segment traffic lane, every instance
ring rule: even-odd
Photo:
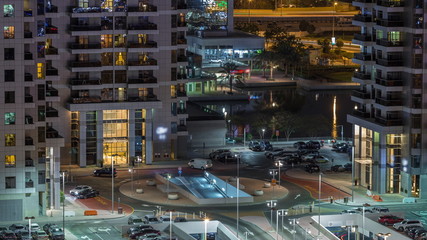
[[[120,226],[126,223],[122,220],[123,224],[118,224],[113,221],[105,221],[99,220],[101,221],[78,221],[70,223],[68,229],[73,235],[77,237],[77,239],[96,240],[122,239],[122,235],[120,230]]]

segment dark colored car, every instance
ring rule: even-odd
[[[316,172],[320,172],[320,167],[318,165],[314,164],[309,164],[305,165],[305,171],[309,172],[310,173]]]
[[[129,234],[131,234],[133,232],[137,232],[147,229],[152,229],[154,228],[150,225],[145,224],[141,225],[137,225],[129,228],[127,232]]]
[[[5,240],[17,240],[17,237],[14,232],[10,230],[5,230],[7,231],[2,231],[4,232],[0,233],[0,239]]]
[[[218,155],[224,152],[230,152],[230,150],[228,149],[218,149],[214,151],[209,154],[209,158],[212,159],[213,159]]]
[[[306,143],[307,148],[314,149],[320,149],[321,147],[321,143],[318,141],[311,140]]]
[[[22,224],[11,224],[13,225],[9,226],[9,230],[10,230],[16,233],[16,232],[23,231],[25,230],[25,226]]]
[[[306,143],[301,141],[297,142],[296,141],[293,145],[294,147],[298,149],[302,149],[306,148]]]
[[[113,171],[112,172],[112,168],[101,168],[103,169],[98,169],[94,170],[94,176],[111,176]],[[114,168],[114,177],[116,176],[117,172],[116,168],[115,170]]]
[[[352,171],[352,164],[350,163],[348,163],[343,166],[345,171]]]
[[[54,227],[58,227],[56,224],[52,223],[48,223],[44,225],[43,225],[42,229],[46,232],[48,233],[49,232],[49,228]]]
[[[182,217],[176,217],[174,220],[174,222],[187,222],[186,218]]]
[[[264,141],[259,143],[261,144],[259,145],[264,145],[264,149],[265,151],[269,151],[273,150],[273,148],[272,144],[268,141]]]
[[[148,233],[156,233],[160,236],[161,235],[160,231],[153,229],[143,229],[143,230],[132,232],[131,233],[130,235],[129,233],[129,238],[131,239],[135,239],[139,236],[141,236]]]
[[[91,198],[99,196],[99,191],[92,189],[86,189],[79,193],[76,197],[79,199],[84,199]]]
[[[51,240],[62,240],[66,239],[64,237],[64,233],[61,228],[50,228],[48,235],[49,234]]]
[[[425,230],[423,227],[415,226],[415,227],[407,229],[406,234],[407,232],[407,234],[410,238],[414,239],[417,232]]]

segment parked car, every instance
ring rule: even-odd
[[[422,238],[422,237],[427,235],[427,230],[425,229],[421,229],[417,231],[416,231],[413,238],[415,239],[419,239]]]
[[[269,151],[265,152],[265,156],[268,158],[270,158],[270,156],[279,152],[283,151],[283,148],[275,148],[277,149],[273,149]]]
[[[340,213],[343,214],[355,214],[359,213],[357,210],[353,209],[346,209],[348,210],[344,210]]]
[[[160,223],[160,222],[156,216],[152,215],[145,215],[143,220],[144,220],[146,224],[153,224]]]
[[[389,209],[386,207],[382,207],[376,206],[378,207],[373,207],[373,211],[380,213],[389,212]]]
[[[260,142],[256,141],[250,141],[248,147],[249,145],[249,149],[253,151],[263,151],[264,149]]]
[[[31,223],[31,231],[34,232],[40,230],[42,229],[40,228],[39,224],[35,223]],[[25,230],[29,230],[29,225],[27,224],[25,228]]]
[[[0,233],[4,231],[10,230],[9,229],[9,228],[5,226],[0,226]]]
[[[269,151],[273,150],[273,148],[272,144],[268,141],[261,141],[260,144],[261,146],[264,145],[264,150]]]
[[[9,230],[14,231],[12,232],[16,233],[20,231],[24,231],[25,230],[25,226],[22,224],[11,224],[13,225],[9,226]]]
[[[404,219],[400,217],[393,215],[383,215],[378,218],[378,222],[385,225],[392,225],[399,222],[403,221]]]
[[[209,154],[209,158],[212,159],[214,159],[216,155],[220,154],[224,152],[230,152],[230,150],[228,149],[218,149],[214,151]]]
[[[21,232],[16,233],[17,238],[20,240],[32,240],[32,235],[30,235],[29,231],[25,230],[23,231],[19,231]]]
[[[312,163],[310,164],[305,165],[305,171],[306,171],[310,173],[316,172],[320,172],[320,167],[317,165]]]
[[[71,189],[69,193],[71,194],[69,195],[76,196],[81,192],[84,190],[89,189],[93,188],[92,187],[87,185],[79,185],[75,187],[76,188]]]
[[[34,240],[48,240],[49,238],[49,236],[46,232],[42,230],[37,230],[39,231],[32,232],[32,236]]]
[[[319,141],[311,140],[307,142],[306,143],[307,148],[316,149],[320,149],[321,147],[321,143]]]
[[[49,235],[51,240],[64,240],[64,233],[62,229],[60,228],[54,228],[50,229]]]
[[[216,155],[214,158],[214,159],[218,160],[237,161],[238,157],[239,157],[237,153],[232,152],[228,151],[229,152],[224,152]]]
[[[212,165],[212,160],[208,159],[198,158],[193,158],[195,159],[191,159],[188,163],[188,165],[190,168],[194,168],[203,170],[207,169],[212,168],[213,164]]]
[[[82,191],[76,196],[78,199],[82,199],[93,198],[99,196],[99,191],[92,189],[86,189]]]
[[[164,222],[169,223],[171,220],[170,215],[163,215],[159,217],[159,221],[161,222]]]
[[[296,142],[293,144],[294,148],[301,149],[307,148],[306,147],[306,143],[302,141],[297,141],[299,142]]]
[[[161,235],[160,231],[153,229],[143,229],[143,230],[132,232],[133,233],[129,234],[129,238],[132,239],[136,239],[140,236],[142,236],[148,233],[155,233],[159,235],[159,236]]]
[[[406,228],[414,226],[418,226],[423,227],[421,221],[417,220],[411,220],[407,219],[400,222],[393,224],[393,228],[399,231],[404,231]]]
[[[373,209],[371,208],[364,207],[366,208],[358,207],[360,208],[355,208],[355,210],[361,213],[363,213],[363,211],[366,213],[374,213]]]
[[[142,224],[143,222],[142,218],[138,216],[134,215],[131,215],[128,219],[128,223],[129,225]]]
[[[138,240],[161,240],[161,237],[160,239],[159,234],[155,233],[148,233],[137,237]]]
[[[48,233],[49,232],[49,228],[52,227],[60,227],[58,226],[54,223],[48,223],[44,225],[43,225],[42,229],[46,232]]]
[[[176,217],[174,220],[174,222],[187,222],[187,219],[184,217]]]
[[[235,144],[236,142],[236,140],[235,139],[227,138],[225,140],[226,145],[227,144]]]
[[[350,163],[348,163],[343,166],[345,171],[350,171],[351,173],[352,169],[352,164]]]
[[[331,171],[337,172],[341,172],[345,170],[343,166],[344,165],[335,165],[331,167]]]
[[[317,155],[319,156],[313,156],[315,157],[311,159],[317,163],[325,163],[329,162],[329,159],[326,157],[322,155]]]
[[[318,152],[317,154],[315,153],[311,153],[309,154],[304,155],[300,158],[304,161],[309,161],[314,159],[315,157],[319,156]]]
[[[7,230],[0,233],[0,239],[5,240],[17,240],[17,236],[16,235],[13,231],[9,230]]]
[[[127,234],[129,235],[133,232],[141,231],[145,229],[152,229],[154,228],[150,225],[146,224],[141,224],[143,225],[137,225],[133,226],[128,229]]]
[[[113,171],[111,167],[109,168],[103,168],[94,170],[94,176],[100,177],[101,176],[111,176],[113,173],[114,171],[114,177],[116,177],[117,173],[117,169],[116,171],[115,167]]]
[[[416,226],[415,227],[409,228],[408,227],[406,234],[407,232],[407,234],[410,238],[414,239],[417,233],[421,231],[421,232],[426,231],[424,228],[425,227]]]

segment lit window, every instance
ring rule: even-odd
[[[14,26],[4,26],[4,32],[3,30],[4,35],[4,39],[14,39],[15,37],[15,30]]]
[[[4,17],[13,17],[14,15],[14,6],[10,4],[6,4],[8,5],[4,5]]]
[[[44,79],[45,77],[45,70],[44,63],[37,63],[37,78],[40,79]]]
[[[15,134],[5,134],[5,146],[15,146],[16,144],[16,139]]]
[[[12,168],[16,167],[16,156],[14,155],[6,155],[5,158],[5,167],[8,168]]]
[[[4,124],[7,125],[14,125],[15,123],[16,118],[16,114],[13,112],[6,112],[4,116],[5,116],[5,120]]]

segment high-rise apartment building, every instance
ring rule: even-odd
[[[0,135],[0,176],[0,220],[20,220],[25,216],[36,216],[44,213],[46,208],[59,208],[60,164],[68,164],[109,166],[113,160],[118,165],[128,165],[138,162],[149,164],[156,160],[170,160],[185,156],[187,139],[186,118],[186,71],[187,63],[185,34],[187,29],[185,20],[186,6],[185,1],[173,0],[156,1],[152,0],[79,0],[71,1],[49,0],[0,0],[0,24],[3,31],[0,37],[0,100]]]
[[[423,92],[427,76],[424,72],[426,57],[423,50],[426,46],[422,41],[427,36],[425,32],[426,26],[424,16],[426,9],[427,1],[423,0],[404,1],[400,0],[354,0],[353,5],[360,8],[361,13],[355,16],[353,24],[361,27],[361,32],[355,35],[353,42],[361,45],[361,54],[355,54],[353,61],[361,66],[354,74],[353,81],[360,83],[360,90],[355,91],[352,96],[355,105],[353,114],[348,116],[348,121],[354,125],[354,181],[359,185],[378,193],[394,193],[410,197],[427,198],[427,160],[426,150],[427,138],[423,131],[426,120],[423,111],[425,104]]]

